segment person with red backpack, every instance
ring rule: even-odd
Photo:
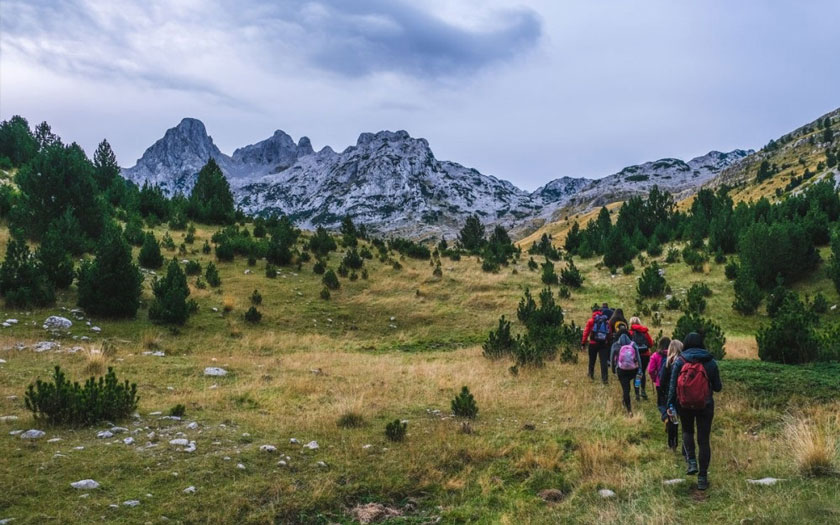
[[[668,411],[676,410],[683,428],[683,445],[688,464],[687,475],[698,474],[698,490],[705,490],[709,487],[708,470],[711,457],[710,436],[714,412],[714,403],[713,392],[721,392],[722,386],[718,366],[711,354],[705,349],[703,335],[693,332],[686,336],[684,343],[685,350],[675,359],[671,373],[668,398]],[[694,439],[696,425],[697,445],[699,449],[699,470]]]
[[[630,338],[626,329],[622,329],[619,333],[615,334],[614,342],[611,349],[611,355],[610,359],[615,373],[622,388],[623,395],[622,400],[628,415],[632,415],[632,410],[630,402],[630,385],[637,377],[641,370],[640,366],[641,360],[638,350]]]
[[[646,326],[642,325],[639,317],[634,316],[630,318],[629,334],[638,349],[641,360],[642,376],[641,374],[640,388],[635,386],[635,392],[636,400],[640,401],[640,392],[642,399],[647,400],[646,387],[646,374],[644,373],[647,369],[651,358],[651,350],[654,344]]]
[[[589,355],[588,372],[588,376],[590,380],[594,380],[594,370],[596,358],[600,358],[601,377],[603,385],[606,385],[608,381],[608,367],[609,349],[608,344],[609,334],[608,317],[602,313],[601,309],[594,305],[592,315],[585,325],[582,340],[582,346],[588,346]]]

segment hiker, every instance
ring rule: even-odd
[[[610,344],[618,338],[617,334],[621,333],[622,327],[626,330],[629,326],[621,308],[616,308],[613,312],[609,319]]]
[[[668,446],[671,450],[675,450],[678,445],[678,425],[672,422],[667,413],[667,391],[670,384],[670,370],[674,360],[682,350],[683,346],[679,340],[672,340],[664,336],[659,342],[658,349],[652,356],[649,364],[648,371],[655,386],[657,394],[657,406],[660,412],[662,420],[665,424]]]
[[[629,333],[639,352],[641,359],[641,378],[640,387],[635,388],[636,401],[640,401],[640,392],[642,399],[647,400],[646,387],[646,374],[644,373],[647,369],[651,358],[651,349],[654,345],[651,337],[646,326],[642,325],[639,317],[633,315],[629,322],[630,326]]]
[[[709,487],[708,470],[711,456],[710,435],[714,412],[714,403],[713,392],[720,392],[722,387],[718,366],[711,354],[705,349],[703,335],[693,332],[687,335],[684,341],[685,350],[674,359],[669,385],[668,406],[675,408],[683,428],[683,445],[688,464],[687,475],[698,474],[698,490],[705,490]],[[698,454],[695,453],[695,426],[696,426]]]
[[[626,327],[622,327],[616,335],[616,339],[612,346],[610,359],[613,367],[614,372],[617,376],[622,389],[622,401],[628,415],[632,415],[632,411],[630,401],[630,385],[641,371],[640,366],[641,360],[638,350],[628,334]]]
[[[613,310],[609,307],[607,302],[603,302],[601,308],[602,313],[609,318],[613,315]]]
[[[608,319],[597,305],[593,306],[592,315],[586,324],[583,334],[581,345],[585,347],[588,343],[589,358],[588,367],[588,376],[590,380],[594,380],[594,370],[596,358],[600,358],[601,377],[602,383],[606,385],[608,381],[608,367],[609,349],[608,344],[609,334]]]

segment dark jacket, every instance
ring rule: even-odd
[[[654,346],[654,343],[649,333],[648,328],[642,325],[638,324],[634,324],[630,326],[629,333],[631,337],[635,340],[635,334],[638,333],[642,334],[647,344],[647,348],[640,354],[646,357],[651,355],[652,350]]]
[[[706,408],[714,406],[713,392],[721,392],[722,386],[718,366],[711,354],[707,350],[700,348],[691,348],[684,351],[674,361],[670,375],[667,404],[667,406],[672,405],[679,409],[676,392],[679,375],[683,366],[687,362],[702,362],[710,382],[710,393],[706,403]]]
[[[636,354],[636,363],[641,367],[641,358],[638,349],[627,334],[623,333],[611,346],[610,363],[614,374],[617,370],[619,352],[622,346],[628,345],[632,345]]]

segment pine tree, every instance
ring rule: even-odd
[[[29,125],[27,120],[19,115],[16,115],[7,121],[0,122],[0,157],[5,157],[9,158],[13,166],[21,166],[30,160],[37,154],[39,145],[37,141],[30,130]]]
[[[114,181],[120,174],[120,169],[115,155],[110,145],[105,138],[99,144],[94,154],[93,160],[94,172],[94,178],[100,189],[104,191],[111,187]]]
[[[150,231],[145,234],[143,243],[138,256],[138,262],[143,268],[156,269],[162,267],[163,263],[163,257],[161,253],[160,246],[153,233]]]
[[[308,240],[308,247],[311,252],[317,256],[325,257],[332,251],[337,250],[337,245],[335,241],[325,228],[319,226],[316,230],[315,234]]]
[[[37,253],[37,258],[39,259],[46,274],[56,288],[61,289],[69,287],[75,276],[74,265],[73,260],[66,246],[59,230],[59,224],[56,222],[52,222],[43,238]]]
[[[205,278],[208,284],[212,287],[217,287],[221,285],[221,280],[216,266],[213,262],[209,262],[206,267],[205,274]]]
[[[738,270],[734,283],[735,299],[733,303],[733,309],[745,315],[752,315],[756,311],[762,300],[763,296],[761,289],[757,283],[751,267],[743,263]]]
[[[149,319],[161,323],[183,325],[189,316],[189,307],[186,299],[190,294],[185,275],[177,261],[173,259],[169,264],[164,278],[155,280],[152,286],[155,298],[149,308]]]
[[[133,263],[131,250],[117,225],[109,224],[98,243],[94,260],[83,263],[79,271],[78,290],[78,303],[88,314],[106,317],[133,317],[139,307],[143,278],[137,266]]]
[[[7,305],[13,307],[47,306],[55,302],[55,297],[53,285],[38,259],[31,254],[29,248],[24,239],[13,237],[8,240],[5,258],[0,268],[0,296],[4,297]]]
[[[485,242],[485,230],[477,215],[472,215],[467,218],[464,226],[460,231],[458,239],[462,247],[469,252],[476,253],[480,252]]]
[[[335,290],[339,288],[340,284],[338,278],[335,273],[332,269],[328,269],[324,274],[322,278],[322,282],[327,288],[331,290]]]
[[[189,199],[189,213],[191,218],[200,222],[215,224],[229,224],[234,221],[235,211],[233,197],[227,180],[215,160],[211,157],[199,173]]]

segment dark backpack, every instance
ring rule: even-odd
[[[633,341],[638,349],[640,353],[644,353],[649,348],[647,340],[644,333],[640,330],[636,330],[633,334]]]
[[[685,361],[681,369],[677,381],[677,399],[681,407],[692,410],[701,410],[705,408],[707,401],[711,395],[710,382],[705,367],[702,362],[689,362]]]
[[[602,342],[606,341],[609,333],[608,328],[608,319],[605,315],[601,314],[594,317],[594,320],[592,330],[592,339],[598,342]]]

